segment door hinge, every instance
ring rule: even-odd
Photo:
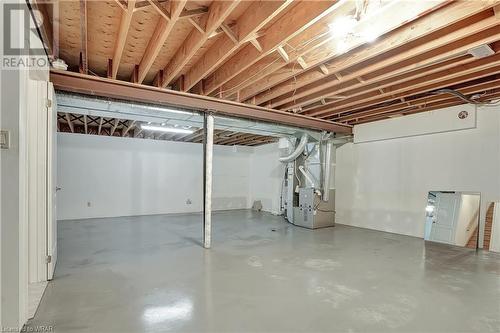
[[[47,264],[52,262],[52,257],[53,256],[49,255],[47,256],[46,257],[46,262]]]
[[[52,100],[51,99],[47,99],[46,102],[46,107],[52,107]]]

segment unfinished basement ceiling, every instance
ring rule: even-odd
[[[338,1],[185,1],[91,1],[56,1],[54,6],[33,1],[34,8],[39,8],[51,24],[43,26],[43,34],[52,55],[65,61],[71,71],[247,103],[352,125],[466,103],[456,95],[434,93],[438,90],[448,88],[484,101],[500,98],[500,19],[500,0],[454,1],[437,0],[421,1],[376,0]],[[489,48],[492,53],[481,58],[470,51],[480,46]],[[58,32],[58,46],[52,36]]]
[[[65,132],[112,136],[130,137],[187,142],[203,142],[203,115],[195,110],[191,110],[140,103],[134,103],[125,101],[58,92],[57,96],[58,114],[58,131]],[[222,145],[244,145],[255,146],[275,142],[281,137],[289,137],[305,131],[292,127],[236,118],[230,118],[216,115],[214,127],[215,133],[214,143]],[[192,131],[194,133],[167,133],[156,130],[146,130],[141,127],[148,125]],[[320,132],[306,131],[313,137],[319,137]]]

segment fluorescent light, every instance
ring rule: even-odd
[[[141,128],[144,130],[157,131],[164,132],[179,133],[186,134],[190,134],[194,132],[193,130],[180,128],[168,127],[159,126],[151,125],[141,125]]]
[[[191,115],[194,113],[192,112],[180,110],[164,107],[160,107],[148,105],[144,107],[150,110],[166,112],[173,113],[189,115]]]

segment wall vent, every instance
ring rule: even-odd
[[[469,49],[467,53],[472,55],[473,57],[478,59],[493,55],[495,53],[491,47],[489,45],[485,44],[483,45],[482,45]]]

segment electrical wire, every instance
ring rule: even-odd
[[[448,94],[453,95],[466,102],[467,103],[480,106],[493,106],[500,105],[500,101],[491,101],[483,102],[472,99],[466,96],[458,91],[451,89],[446,88],[444,89],[440,89],[433,92],[431,94],[437,95],[438,94]]]

